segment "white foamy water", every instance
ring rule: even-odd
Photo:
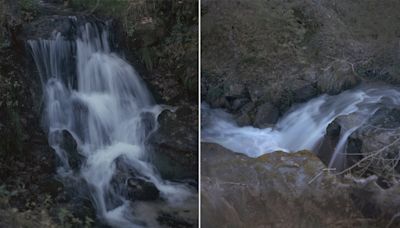
[[[116,187],[112,185],[112,180],[117,171],[117,163],[132,171],[138,177],[154,184],[160,192],[161,197],[167,205],[177,205],[194,195],[187,185],[168,182],[162,179],[153,165],[149,162],[146,141],[150,133],[157,129],[157,117],[164,108],[155,103],[151,95],[133,67],[116,54],[111,52],[111,48],[109,44],[109,33],[106,26],[92,23],[87,23],[77,27],[77,37],[75,41],[66,40],[61,34],[55,33],[52,39],[44,40],[32,40],[28,42],[42,82],[44,95],[44,108],[43,117],[48,135],[50,145],[56,152],[62,163],[58,171],[60,175],[72,179],[84,179],[88,186],[93,204],[97,211],[98,217],[113,227],[135,227],[146,226],[146,218],[136,216],[140,207],[130,200],[126,199],[123,193],[126,189],[126,182]],[[62,131],[68,131],[76,141],[79,154],[83,157],[81,165],[75,171],[71,166],[71,151],[66,151],[62,146],[64,142]],[[77,23],[77,18],[71,18],[71,23]],[[156,226],[157,222],[151,221],[152,226]]]
[[[334,96],[323,95],[313,99],[305,103],[296,105],[283,116],[274,127],[270,128],[260,129],[249,126],[243,127],[239,127],[234,121],[231,115],[219,109],[210,109],[206,103],[202,105],[203,120],[202,133],[202,141],[216,143],[221,145],[235,152],[242,153],[252,157],[256,157],[268,153],[276,151],[294,152],[306,149],[316,152],[326,132],[327,126],[339,116],[352,115],[352,120],[342,124],[341,136],[329,164],[331,167],[340,166],[344,157],[343,153],[348,137],[361,126],[381,107],[398,107],[400,104],[400,90],[391,87],[383,86],[363,86],[352,90],[346,91]]]

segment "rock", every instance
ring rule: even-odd
[[[335,150],[337,144],[340,138],[341,128],[340,124],[336,120],[329,124],[326,130],[326,133],[323,139],[320,147],[318,150],[317,154],[318,156],[324,164],[329,165],[329,163]]]
[[[291,88],[291,90],[294,97],[293,100],[295,102],[304,102],[314,97],[318,94],[317,90],[310,82],[302,80],[298,80],[289,84],[293,85]]]
[[[232,104],[230,108],[233,112],[237,111],[250,101],[249,99],[245,98],[237,98],[239,99],[234,99],[232,102]]]
[[[350,200],[350,190],[343,185],[340,180],[333,175],[323,174],[317,177],[326,166],[311,152],[305,151],[294,153],[275,152],[256,158],[252,158],[239,154],[234,153],[220,146],[214,144],[202,143],[202,187],[201,191],[202,205],[202,224],[206,227],[291,227],[347,227],[341,223],[350,224],[351,220],[359,219],[360,213]]]
[[[400,109],[394,108],[381,108],[361,127],[350,136],[348,142],[346,152],[348,155],[348,166],[352,165],[367,156],[371,156],[375,159],[368,159],[359,166],[355,173],[359,170],[362,174],[369,175],[374,174],[381,178],[388,180],[392,180],[394,170],[398,174],[400,171],[400,167],[393,159],[397,160],[400,148]],[[364,168],[368,165],[367,169]]]
[[[278,121],[279,117],[279,112],[277,108],[271,104],[269,103],[264,103],[256,108],[256,112],[254,120],[254,126],[260,128],[265,128],[270,126]]]
[[[69,16],[57,15],[50,16],[43,16],[31,23],[24,24],[20,37],[20,39],[26,40],[33,39],[40,39],[38,38],[48,39],[56,32],[60,33],[67,39],[73,41],[76,36],[76,26],[74,21]]]
[[[141,174],[141,173],[130,166],[126,164],[122,157],[116,160],[116,171],[113,176],[111,181],[111,185],[115,192],[117,192],[132,201],[150,201],[158,199],[160,195],[160,193],[156,186],[146,177]]]
[[[61,148],[65,150],[68,156],[68,160],[69,164],[72,169],[78,171],[85,159],[85,156],[81,155],[78,150],[77,144],[75,140],[71,134],[66,130],[63,130],[61,133],[62,140],[60,146]]]
[[[132,177],[128,179],[127,184],[128,190],[127,188],[128,193],[128,197],[134,201],[137,200],[144,201],[148,201],[155,200],[159,198],[160,193],[156,186],[152,183],[151,182],[141,178],[136,177]]]
[[[335,61],[329,65],[323,72],[320,78],[317,83],[318,87],[323,93],[327,93],[331,95],[337,94],[347,89],[353,88],[360,83],[360,79],[356,76],[352,64],[346,61]]]
[[[152,136],[151,134],[150,142],[154,149],[154,155],[153,162],[160,172],[163,177],[170,179],[183,179],[187,178],[197,180],[198,166],[198,148],[197,119],[192,119],[193,115],[191,113],[197,111],[188,106],[181,106],[174,112],[166,110],[158,117],[159,128]]]
[[[241,107],[234,116],[234,118],[236,122],[239,126],[248,126],[253,124],[253,119],[255,107],[255,103],[250,101]]]
[[[189,228],[194,227],[195,227],[195,224],[190,222],[193,222],[191,221],[186,221],[183,219],[179,217],[172,215],[173,214],[162,213],[157,219],[157,220],[160,224],[165,225],[169,227]]]
[[[239,127],[240,126],[248,126],[252,125],[252,122],[250,116],[246,113],[242,113],[235,117],[235,120]]]

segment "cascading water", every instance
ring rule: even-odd
[[[192,190],[184,184],[173,183],[161,179],[153,165],[149,162],[146,144],[147,136],[157,128],[157,117],[163,108],[155,103],[151,95],[133,68],[116,54],[111,52],[107,26],[96,23],[89,23],[78,25],[77,18],[70,18],[71,22],[77,29],[77,40],[68,40],[59,33],[55,33],[51,39],[30,40],[28,43],[41,78],[44,95],[44,122],[48,135],[49,143],[56,152],[62,163],[58,170],[61,177],[72,179],[83,179],[90,191],[91,198],[99,218],[111,226],[118,227],[158,226],[154,221],[146,222],[146,218],[140,216],[138,202],[126,199],[127,179],[117,184],[112,181],[122,167],[137,178],[153,185],[158,189],[160,195],[168,205],[176,205],[193,196]],[[63,146],[65,139],[64,135],[66,131],[73,137],[77,144],[77,149],[81,158],[80,166],[76,168],[71,166],[72,152],[66,150]]]
[[[234,121],[231,115],[219,109],[210,109],[206,103],[202,105],[203,120],[202,133],[202,141],[216,143],[221,145],[233,151],[245,154],[251,157],[256,157],[266,153],[277,151],[294,152],[305,149],[317,152],[320,143],[326,132],[327,126],[339,116],[353,115],[352,121],[343,126],[338,144],[330,160],[329,167],[342,167],[344,160],[344,150],[348,137],[361,126],[381,107],[395,107],[400,105],[400,90],[395,88],[384,86],[362,86],[355,89],[343,92],[341,94],[333,96],[323,95],[313,99],[303,104],[299,104],[287,112],[278,122],[273,128],[258,129],[250,126],[244,127],[239,127]]]

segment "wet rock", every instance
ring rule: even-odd
[[[256,158],[250,158],[243,155],[234,153],[220,146],[214,144],[202,143],[202,224],[206,227],[258,227],[265,226],[288,227],[345,227],[354,219],[359,218],[360,214],[350,198],[350,190],[343,185],[334,175],[320,174],[326,166],[312,153],[307,151],[292,153],[275,152]]]
[[[126,163],[121,156],[116,162],[116,171],[111,181],[111,185],[114,189],[114,191],[118,192],[123,195],[128,199],[132,201],[148,201],[155,200],[159,198],[160,193],[156,186],[146,177]]]
[[[127,180],[128,193],[128,197],[133,200],[148,201],[155,200],[159,198],[160,193],[159,191],[153,183],[144,179],[136,177],[132,177]]]
[[[73,137],[67,130],[63,130],[61,134],[62,134],[62,142],[60,146],[63,149],[67,152],[68,156],[68,160],[70,167],[74,170],[78,170],[83,162],[85,158],[84,156],[79,153],[76,141]]]
[[[290,84],[294,85],[291,89],[292,93],[294,97],[293,101],[296,102],[304,102],[314,97],[318,94],[317,90],[313,85],[313,84],[307,81],[301,80],[297,80],[299,81],[293,82]]]
[[[335,150],[337,144],[340,138],[341,128],[340,123],[339,125],[338,121],[334,121],[330,124],[329,124],[326,130],[326,133],[323,139],[320,147],[317,154],[318,156],[324,164],[329,165],[329,163]]]
[[[171,214],[166,213],[162,213],[157,219],[161,225],[166,225],[169,227],[190,228],[195,226],[195,224],[189,222],[179,217],[175,216]]]
[[[250,114],[244,113],[242,113],[235,117],[235,120],[239,127],[240,126],[248,126],[252,125],[252,121],[249,115]]]
[[[249,99],[245,98],[237,98],[239,99],[235,99],[231,102],[232,104],[230,108],[233,112],[237,111],[250,101]]]
[[[362,159],[367,158],[362,162],[361,162],[355,172],[361,175],[367,175],[374,174],[381,178],[391,180],[394,174],[393,172],[398,173],[400,172],[400,166],[396,163],[399,159],[400,141],[400,109],[394,108],[381,108],[361,127],[350,136],[347,147],[346,152],[349,158],[347,162],[349,166],[361,161]]]
[[[197,132],[197,118],[193,119],[192,113],[196,111],[189,106],[183,106],[172,112],[167,110],[160,114],[158,118],[159,128],[150,138],[150,142],[154,149],[154,153],[153,162],[163,176],[170,179],[183,179],[188,178],[193,179],[197,179],[198,165],[197,167],[198,162],[197,158],[198,154],[197,142],[198,137]]]
[[[234,116],[234,118],[236,122],[239,126],[248,126],[253,124],[253,120],[255,107],[256,107],[254,102],[248,102],[240,108]]]
[[[279,110],[273,105],[269,103],[264,103],[256,108],[256,112],[254,120],[254,126],[260,128],[265,128],[270,126],[278,121],[279,117]]]
[[[225,91],[226,89],[225,96],[228,97],[240,97],[244,96],[246,89],[245,91],[245,86],[243,84],[239,84],[233,83],[228,85],[227,84]]]
[[[55,15],[53,16],[45,16],[41,17],[33,22],[28,24],[24,24],[24,26],[20,35],[20,39],[26,40],[33,39],[37,39],[41,38],[44,39],[48,39],[57,32],[61,33],[63,36],[69,40],[74,40],[76,33],[76,27],[74,24],[74,20],[71,19],[70,16]]]

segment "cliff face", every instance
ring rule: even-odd
[[[356,85],[362,80],[378,80],[396,84],[400,82],[399,70],[395,63],[399,61],[398,48],[398,36],[400,32],[400,19],[397,15],[400,5],[397,1],[391,0],[386,1],[372,0],[363,1],[329,0],[314,1],[308,0],[284,1],[245,0],[227,1],[204,0],[202,6],[202,98],[215,107],[224,107],[237,114],[237,118],[247,124],[254,124],[257,107],[266,103],[271,103],[278,108],[281,113],[287,110],[291,104],[304,101],[321,93],[335,94]],[[243,113],[249,115],[243,118]]]

